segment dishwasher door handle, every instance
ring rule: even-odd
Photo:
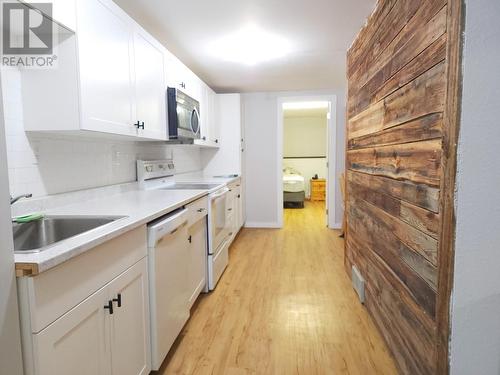
[[[175,233],[178,229],[187,223],[188,217],[188,209],[184,208],[179,212],[164,219],[152,225],[148,229],[148,246],[153,247],[164,237],[171,234]]]

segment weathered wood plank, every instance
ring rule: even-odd
[[[424,309],[428,313],[430,317],[434,318],[436,303],[437,275],[437,269],[425,259],[421,256],[419,256],[396,236],[391,230],[391,226],[384,223],[380,217],[368,215],[367,203],[361,200],[353,198],[350,202],[349,207],[349,215],[351,215],[351,220],[349,224],[353,233],[357,237],[361,239],[366,249],[376,253],[389,267],[397,276],[400,281],[409,291],[413,297]]]
[[[369,185],[359,184],[354,181],[352,174],[350,174],[349,183],[350,192],[351,196],[361,199],[383,210],[387,213],[401,220],[432,237],[437,239],[440,225],[440,220],[439,215],[433,212],[405,202],[385,193],[375,190]]]
[[[366,59],[373,59],[381,53],[394,39],[425,1],[426,0],[399,0],[392,7],[380,26],[373,32],[369,34],[365,41],[364,45],[371,47],[361,49],[357,55],[352,56],[353,60],[349,65],[348,76],[350,76],[361,68]]]
[[[433,186],[438,187],[440,182],[441,143],[440,139],[397,145],[348,151],[347,156],[347,168],[353,170],[369,174],[383,176],[401,180],[407,180],[417,183],[421,183]]]
[[[440,138],[442,137],[443,113],[435,113],[407,122],[392,128],[357,138],[348,140],[348,149],[351,150],[377,146],[383,146],[414,142]]]
[[[360,31],[349,49],[347,55],[348,62],[347,65],[347,74],[349,77],[352,73],[351,64],[355,62],[368,46],[372,43],[374,35],[383,24],[392,8],[397,2],[399,0],[389,0],[385,1],[378,1],[372,13],[368,18],[366,23]]]
[[[450,0],[448,8],[448,23],[447,27],[448,33],[447,58],[447,84],[443,142],[443,154],[441,190],[442,191],[441,200],[442,223],[439,253],[439,296],[437,310],[438,331],[437,342],[437,374],[449,374],[450,303],[453,284],[455,241],[455,185],[457,158],[457,148],[460,123],[462,83],[462,60],[463,32],[465,21],[464,17],[465,9],[462,0]]]
[[[402,374],[434,374],[435,358],[434,345],[436,334],[435,324],[409,294],[405,288],[399,288],[400,283],[396,276],[375,253],[362,251],[363,245],[357,241],[357,237],[351,236],[347,241],[346,246],[354,255],[354,262],[360,262],[363,273],[366,279],[366,299],[365,304],[387,342],[397,361]]]
[[[370,215],[377,220],[382,225],[389,230],[404,244],[409,248],[419,254],[430,262],[432,265],[437,266],[438,241],[434,238],[420,231],[406,223],[392,216],[381,209],[366,202],[351,196],[349,201],[350,205],[355,204],[357,209],[362,209],[365,214]]]
[[[442,112],[444,108],[444,94],[446,86],[445,73],[445,63],[440,63],[416,79],[396,91],[381,101],[372,105],[362,112],[348,121],[348,140],[387,129],[432,113]]]
[[[353,183],[366,186],[370,186],[370,188],[377,191],[391,196],[398,199],[420,207],[431,211],[435,213],[439,213],[439,189],[420,184],[415,184],[408,181],[400,181],[389,178],[360,173],[353,171],[347,171],[347,178]]]
[[[444,60],[446,56],[446,34],[444,33],[433,43],[420,54],[416,54],[416,50],[412,48],[402,48],[395,57],[391,60],[379,71],[375,74],[350,102],[349,111],[349,118],[354,116],[364,110],[370,105],[383,99],[395,91],[413,80]]]
[[[364,60],[363,65],[349,78],[351,93],[356,93],[379,71],[395,57],[398,53],[409,55],[414,57],[422,52],[442,35],[446,32],[446,0],[427,0],[410,21],[385,50],[375,59],[373,58]],[[401,61],[406,60],[400,56],[397,60]],[[403,48],[403,52],[399,51]]]

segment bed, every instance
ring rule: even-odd
[[[304,208],[305,190],[305,181],[303,176],[297,171],[292,168],[283,168],[283,195],[284,207],[297,207]]]

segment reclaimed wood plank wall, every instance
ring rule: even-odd
[[[456,143],[458,128],[459,64],[460,54],[461,4],[460,0],[379,0],[373,13],[348,52],[347,72],[348,78],[348,105],[346,175],[346,204],[347,224],[345,265],[348,273],[355,264],[366,280],[366,306],[393,353],[402,374],[447,374],[448,313],[453,257],[452,237],[454,218],[452,201],[454,188]]]

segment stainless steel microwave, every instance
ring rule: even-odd
[[[167,92],[168,120],[169,138],[171,140],[189,140],[200,139],[200,106],[198,101],[190,97],[178,89],[168,87]]]

